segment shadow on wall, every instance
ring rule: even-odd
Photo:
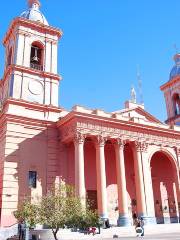
[[[16,221],[11,213],[17,209],[17,203],[21,203],[26,196],[32,197],[33,201],[37,201],[37,197],[47,193],[48,189],[52,188],[56,180],[60,175],[60,157],[58,137],[58,130],[55,124],[39,124],[38,126],[34,126],[18,124],[13,124],[9,123],[7,126],[5,158],[4,167],[4,175],[2,200],[3,198],[1,213],[1,226],[7,226],[11,225]]]

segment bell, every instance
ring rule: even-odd
[[[39,60],[38,56],[37,55],[37,50],[39,49],[35,48],[34,47],[35,52],[33,53],[35,53],[34,58],[33,56],[31,60],[34,62],[38,62]]]
[[[37,56],[34,56],[32,59],[33,62],[38,62],[39,60]]]

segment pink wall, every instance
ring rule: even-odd
[[[132,212],[136,211],[136,205],[132,205],[132,201],[133,199],[136,200],[136,194],[135,183],[134,164],[133,153],[130,145],[128,144],[126,144],[124,149],[125,161],[126,180],[127,185],[128,199],[128,203],[129,213]]]
[[[57,174],[57,145],[58,141],[57,136],[57,129],[53,126],[55,125],[49,126],[43,124],[36,126],[29,124],[14,123],[8,122],[6,136],[5,155],[2,198],[3,200],[2,206],[2,210],[1,225],[4,226],[9,225],[15,221],[12,212],[16,210],[18,202],[20,203],[24,197],[32,195],[33,199],[46,193],[48,188],[52,187],[55,181]],[[29,171],[37,171],[37,188],[35,189],[29,188],[28,181]]]
[[[67,177],[67,183],[73,185],[75,185],[75,154],[74,145],[72,141],[67,147],[66,149],[67,153],[67,174],[68,172]]]
[[[97,189],[97,185],[96,168],[96,150],[93,142],[89,141],[86,141],[84,147],[85,166],[85,184],[86,190],[95,190]]]

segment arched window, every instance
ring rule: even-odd
[[[179,94],[175,93],[173,96],[173,100],[174,112],[175,116],[180,114],[180,98]]]
[[[43,71],[43,46],[38,42],[33,42],[31,46],[30,64],[30,67],[37,70]]]

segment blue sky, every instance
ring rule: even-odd
[[[91,108],[98,108],[108,111],[114,111],[122,108],[125,100],[130,99],[130,89],[133,84],[137,88],[137,65],[139,65],[142,79],[144,100],[146,110],[161,120],[166,120],[166,112],[164,99],[159,87],[168,80],[170,70],[174,63],[172,58],[175,53],[174,44],[180,47],[179,15],[180,4],[180,0],[169,0],[165,1],[161,0],[152,0],[150,1],[144,0],[46,0],[41,0],[42,5],[41,9],[44,14],[51,25],[62,29],[64,34],[59,45],[59,57],[58,69],[64,80],[60,84],[60,105],[68,109],[77,104]],[[27,0],[10,0],[1,2],[0,27],[0,38],[2,39],[12,19],[17,16],[27,8]],[[4,49],[0,45],[0,74],[3,75],[4,65]]]

